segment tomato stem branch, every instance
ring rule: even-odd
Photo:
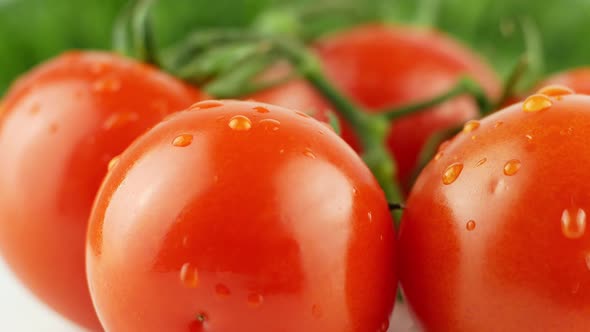
[[[155,0],[130,0],[122,12],[116,20],[113,32],[113,47],[116,52],[136,58],[141,61],[155,65],[159,65],[152,28],[149,17],[149,12]]]

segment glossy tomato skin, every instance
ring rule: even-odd
[[[87,222],[94,197],[107,170],[109,161],[124,150],[133,139],[171,112],[185,108],[199,99],[199,93],[155,69],[109,53],[89,52],[72,52],[60,56],[38,67],[18,80],[4,98],[0,117],[0,250],[5,260],[23,283],[38,297],[59,313],[81,325],[96,330],[100,329],[87,288],[84,264],[84,247]]]
[[[492,69],[470,51],[447,36],[432,30],[398,26],[368,25],[354,28],[322,39],[316,44],[314,49],[321,60],[328,78],[349,97],[372,112],[425,100],[447,91],[464,75],[470,75],[481,84],[491,98],[499,97],[501,84]],[[408,190],[419,154],[426,140],[435,132],[453,127],[478,116],[477,105],[468,96],[454,99],[428,111],[396,121],[388,138],[388,145],[398,163],[398,179]],[[319,119],[326,120],[325,110],[331,107],[304,81],[294,81],[253,96],[254,99],[305,111],[316,111]],[[342,137],[356,150],[361,151],[358,140],[349,126],[343,125]]]
[[[587,331],[590,324],[590,234],[587,230],[587,214],[590,210],[590,155],[586,152],[590,147],[590,97],[577,94],[547,98],[541,97],[528,104],[518,103],[483,119],[479,125],[469,124],[467,132],[459,133],[423,171],[411,193],[402,220],[399,237],[400,261],[400,278],[405,297],[427,331]],[[538,110],[526,113],[523,108]]]
[[[590,94],[590,67],[581,67],[579,68],[572,69],[557,73],[549,77],[539,84],[539,87],[556,84],[565,86],[569,87],[575,91],[580,94]]]
[[[87,269],[91,293],[101,321],[108,331],[207,331],[214,332],[245,331],[269,332],[282,331],[385,331],[395,298],[396,287],[394,231],[384,195],[370,172],[351,148],[325,125],[298,112],[260,103],[229,101],[208,101],[200,103],[160,124],[138,140],[122,155],[118,164],[107,177],[97,198],[90,221],[87,251]]]

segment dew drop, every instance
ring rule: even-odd
[[[251,129],[252,125],[250,119],[245,116],[241,115],[236,115],[231,118],[228,125],[232,129],[238,131],[247,131]]]
[[[369,212],[367,213],[368,221],[371,222],[373,221],[373,217],[372,212]]]
[[[512,159],[505,163],[503,170],[504,174],[508,176],[512,176],[516,174],[519,170],[521,166],[521,162],[517,159]]]
[[[460,175],[463,169],[463,164],[461,163],[453,163],[447,167],[442,176],[442,180],[443,184],[448,185],[449,185],[456,181],[456,180]]]
[[[194,104],[188,109],[191,110],[198,110],[209,109],[219,107],[225,105],[220,101],[212,100],[208,100],[206,101],[202,101]]]
[[[310,148],[306,148],[303,154],[307,157],[314,159],[316,159],[316,156]]]
[[[264,300],[262,295],[257,293],[252,293],[250,294],[249,294],[247,299],[249,304],[254,307],[256,307],[260,306],[263,302]]]
[[[495,121],[494,128],[497,128],[503,125],[505,123],[502,121],[497,121],[496,123]]]
[[[550,85],[545,87],[544,87],[537,91],[537,94],[543,94],[541,95],[551,96],[555,97],[560,96],[575,94],[575,91],[568,87],[561,85]]]
[[[587,255],[586,253],[585,260],[586,266],[588,269],[589,271],[590,269],[590,253],[588,253]]]
[[[476,222],[473,220],[469,220],[466,224],[466,228],[468,231],[472,231],[474,230],[476,226]]]
[[[97,92],[115,92],[121,89],[121,82],[119,79],[112,77],[106,77],[104,78],[98,79],[93,85],[93,90]]]
[[[483,157],[485,158],[480,159],[476,164],[475,167],[477,167],[481,166],[487,162],[487,158]]]
[[[260,125],[266,130],[272,131],[276,131],[279,130],[280,126],[280,122],[276,120],[272,119],[264,119],[260,121]]]
[[[439,152],[434,156],[434,160],[437,161],[441,158],[443,158],[441,157],[445,154],[443,152]]]
[[[545,95],[541,94],[535,94],[530,96],[524,101],[523,106],[523,110],[526,112],[537,112],[545,110],[550,108],[553,103],[549,97]]]
[[[322,310],[320,306],[316,304],[315,303],[312,307],[312,316],[317,319],[321,318],[323,314]]]
[[[193,139],[193,135],[187,134],[183,134],[175,137],[172,142],[172,145],[178,147],[184,147],[188,146],[192,143]]]
[[[525,139],[526,137],[527,141],[531,142],[533,140],[533,136],[529,134],[527,134],[526,136],[525,134]]]
[[[439,145],[438,151],[443,151],[449,146],[451,142],[450,140],[447,140],[443,142]]]
[[[231,293],[230,289],[226,286],[222,284],[217,284],[215,288],[215,291],[218,296],[223,297],[227,297],[231,295]]]
[[[299,111],[295,111],[296,114],[303,117],[308,118],[309,118],[311,117],[307,114],[303,112]]]
[[[575,219],[567,208],[562,212],[561,221],[561,227],[563,235],[567,238],[572,239],[576,239],[581,237],[584,235],[586,227],[586,212],[582,209],[576,209]]]
[[[138,114],[133,112],[117,112],[110,115],[105,121],[102,126],[104,130],[109,130],[119,128],[131,122],[137,121],[139,118]]]
[[[271,112],[265,107],[261,106],[260,106],[253,107],[254,110],[259,113],[267,113]]]
[[[467,122],[466,122],[463,128],[463,132],[468,133],[473,132],[471,131],[477,130],[480,126],[480,122],[476,120],[471,120]]]
[[[108,168],[108,171],[110,171],[118,164],[120,160],[120,156],[117,156],[113,158],[109,161],[107,168]]]
[[[185,263],[182,267],[180,273],[180,278],[184,285],[189,288],[195,288],[198,286],[199,282],[198,271],[196,267],[189,263]]]

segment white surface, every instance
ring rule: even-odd
[[[39,302],[19,283],[8,269],[3,261],[0,258],[0,331],[21,332],[85,332],[64,320],[45,306]],[[419,331],[413,322],[410,316],[406,305],[399,303],[395,307],[394,314],[391,320],[389,332],[415,332]]]
[[[62,319],[56,314],[39,302],[17,281],[12,273],[8,269],[0,257],[0,331],[15,332],[85,332]]]

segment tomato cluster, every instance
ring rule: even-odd
[[[313,331],[360,332],[388,330],[398,286],[421,326],[428,331],[584,331],[590,322],[590,252],[586,215],[590,211],[589,158],[584,153],[590,146],[590,97],[573,93],[590,91],[587,69],[561,73],[541,83],[548,86],[520,102],[478,120],[480,104],[468,96],[460,96],[403,118],[388,120],[383,152],[394,159],[398,172],[390,181],[400,183],[408,197],[397,237],[390,205],[380,183],[360,156],[370,147],[351,117],[341,116],[342,138],[327,124],[329,109],[338,112],[344,97],[365,111],[356,117],[383,120],[402,106],[433,98],[453,88],[465,75],[472,77],[489,99],[498,99],[502,87],[492,70],[466,48],[436,31],[369,24],[320,39],[308,52],[318,58],[329,82],[344,96],[337,100],[302,78],[248,96],[249,101],[211,100],[203,92],[152,66],[106,52],[70,52],[45,63],[19,79],[3,99],[0,114],[0,252],[23,283],[43,301],[64,316],[94,331]],[[432,136],[465,123],[461,132],[439,147],[413,185],[413,176]]]

